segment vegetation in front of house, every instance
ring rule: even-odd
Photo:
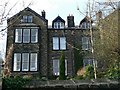
[[[77,75],[78,70],[82,68],[83,66],[83,56],[81,52],[81,47],[75,44],[74,43],[74,47],[76,47],[74,50],[74,55],[75,59],[74,63],[76,64],[74,64],[75,70],[75,74]]]
[[[26,78],[25,76],[25,78],[21,76],[17,76],[13,77],[7,77],[3,78],[3,87],[2,85],[3,90],[22,90],[22,89],[27,83],[28,82],[30,81],[30,78]]]
[[[66,79],[65,72],[65,55],[63,51],[62,51],[60,59],[60,74],[59,79],[61,80],[65,80]]]

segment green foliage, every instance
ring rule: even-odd
[[[88,79],[93,79],[94,77],[94,69],[92,65],[89,65],[85,67],[85,78]]]
[[[65,80],[66,79],[65,74],[65,57],[64,52],[61,53],[60,62],[60,74],[59,79],[61,80]]]
[[[83,55],[82,55],[80,46],[74,44],[75,47],[79,49],[80,50],[74,49],[74,54],[75,60],[74,64],[75,63],[74,65],[75,69],[75,74],[77,74],[77,71],[81,68],[83,67]]]
[[[9,77],[3,78],[3,87],[2,85],[3,90],[22,90],[22,88],[29,80],[30,79],[25,79],[19,76],[15,77]]]
[[[116,66],[111,66],[113,67],[109,68],[105,76],[110,79],[120,79],[120,70],[119,66],[115,65]]]

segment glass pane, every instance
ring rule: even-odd
[[[82,49],[84,50],[88,50],[89,46],[88,48],[89,42],[89,37],[82,37]]]
[[[16,29],[15,32],[15,42],[20,43],[22,42],[22,29]]]
[[[59,48],[59,38],[57,37],[53,37],[53,50],[58,50]]]
[[[60,49],[64,50],[65,48],[66,50],[66,38],[64,37],[60,37]]]
[[[32,16],[28,16],[27,18],[29,23],[33,22],[32,21]]]
[[[93,65],[93,59],[87,58],[88,59],[83,59],[83,63],[84,67],[89,65]]]
[[[29,53],[23,53],[22,56],[22,71],[28,71],[29,69]]]
[[[23,16],[23,22],[27,22],[27,16]]]
[[[20,71],[21,59],[21,54],[15,53],[14,56],[14,64],[13,71]]]
[[[59,75],[59,60],[53,60],[53,75]]]
[[[60,29],[60,22],[58,22],[58,29]]]
[[[31,54],[30,67],[30,71],[37,71],[37,53],[33,53]]]
[[[29,43],[30,41],[30,29],[23,29],[23,43]]]
[[[31,29],[31,42],[33,43],[38,42],[38,29]]]
[[[54,28],[58,29],[57,28],[57,23],[55,21],[54,26]]]

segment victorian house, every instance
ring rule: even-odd
[[[7,46],[6,57],[10,54],[12,54],[11,55],[8,62],[9,68],[11,75],[18,74],[28,74],[46,76],[51,76],[53,75],[58,76],[59,74],[59,62],[61,54],[61,51],[64,51],[65,55],[65,68],[66,66],[65,74],[69,76],[72,76],[76,74],[75,71],[75,49],[80,49],[81,52],[85,52],[85,54],[82,61],[84,67],[89,64],[93,63],[91,52],[90,38],[89,31],[89,27],[90,23],[87,17],[87,15],[80,23],[80,25],[76,26],[75,25],[74,20],[74,16],[72,15],[67,16],[67,25],[65,22],[60,16],[57,16],[52,22],[52,27],[48,27],[48,21],[45,16],[47,16],[46,15],[45,11],[42,11],[42,15],[40,15],[28,7],[26,8],[7,20],[8,27],[7,42]],[[11,45],[13,46],[12,51],[13,52],[9,53],[11,46]],[[80,47],[81,48],[76,48],[75,44],[76,45]],[[76,61],[79,62],[79,61],[80,60]]]

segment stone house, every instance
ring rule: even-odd
[[[48,77],[53,75],[58,76],[59,74],[59,60],[61,55],[61,51],[64,51],[65,55],[65,65],[66,69],[65,71],[66,75],[71,76],[75,75],[75,49],[76,49],[75,44],[80,47],[80,55],[82,51],[86,53],[83,57],[83,62],[82,60],[83,66],[94,63],[92,61],[92,57],[90,51],[91,50],[89,30],[89,20],[85,18],[81,21],[79,26],[75,26],[74,20],[74,16],[72,15],[67,16],[67,25],[66,27],[65,21],[59,16],[56,17],[52,22],[52,27],[48,27],[48,21],[45,16],[47,16],[46,15],[45,11],[42,11],[42,15],[40,15],[28,7],[26,8],[7,20],[8,27],[7,38],[7,43],[6,60],[6,64],[4,68],[9,70],[6,71],[9,71],[10,75],[21,74],[23,75],[28,74],[44,76]]]

